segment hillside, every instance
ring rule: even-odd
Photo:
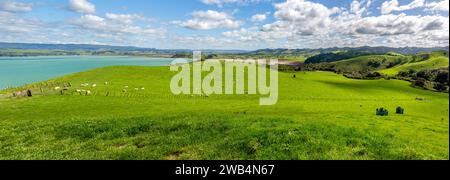
[[[360,56],[344,60],[336,61],[337,62],[317,63],[312,64],[310,63],[305,65],[304,69],[311,70],[324,70],[338,72],[368,72],[377,70],[384,69],[396,66],[396,65],[408,62],[408,57],[401,55],[390,55],[374,55]]]
[[[426,54],[422,54],[422,56],[426,55],[426,58],[422,60],[416,61],[412,60],[407,63],[403,64],[400,65],[393,68],[383,70],[379,71],[380,73],[385,74],[392,76],[396,76],[399,72],[404,71],[413,70],[417,71],[426,70],[437,69],[442,68],[449,67],[449,60],[448,53],[442,52],[433,52],[435,53]]]
[[[409,82],[395,80],[380,80],[366,81],[349,79],[330,72],[297,72],[294,79],[292,73],[280,73],[279,82],[279,102],[274,106],[259,106],[259,96],[253,95],[174,96],[170,93],[169,83],[174,73],[169,71],[167,67],[107,67],[66,76],[24,87],[33,89],[37,93],[31,98],[17,98],[7,97],[12,90],[0,91],[0,145],[0,159],[203,159],[408,159],[449,159],[449,95],[409,87]],[[391,113],[388,117],[375,116],[375,110],[381,107],[388,108]],[[394,114],[396,106],[402,106],[406,111],[405,115]],[[55,87],[70,84],[73,85],[62,94]],[[87,90],[92,92],[86,96]]]
[[[407,57],[403,56],[381,55],[371,55],[367,56],[362,56],[342,61],[334,62],[330,63],[331,66],[333,66],[339,71],[345,72],[345,71],[349,72],[358,71],[372,71],[380,69],[384,69],[396,66],[396,65],[401,64],[407,61]]]

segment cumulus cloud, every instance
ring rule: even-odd
[[[393,0],[389,1],[386,1],[382,4],[381,9],[381,13],[384,14],[388,14],[395,11],[403,11],[410,10],[418,8],[425,8],[426,11],[449,11],[449,0],[444,0],[431,2],[427,2],[424,0],[415,0],[410,3],[409,4],[400,6],[398,0]]]
[[[76,12],[86,14],[91,14],[95,13],[96,9],[95,5],[91,3],[87,0],[69,0],[69,9]]]
[[[84,15],[77,19],[71,22],[72,24],[85,29],[93,30],[97,32],[119,34],[127,33],[129,34],[152,35],[164,35],[167,31],[164,29],[145,28],[140,26],[134,25],[134,15],[130,15],[120,14],[122,15],[108,13],[106,18],[101,17],[89,14]],[[122,23],[116,23],[120,21]]]
[[[316,3],[308,1],[300,0],[288,0],[284,3],[275,4],[276,11],[274,14],[275,18],[279,21],[276,26],[279,28],[283,26],[294,31],[299,34],[308,35],[325,33],[327,31],[327,27],[331,22],[330,16],[340,11],[338,8],[328,8],[320,3]]]
[[[221,7],[226,4],[234,4],[243,5],[259,3],[263,1],[268,1],[266,0],[200,0],[205,4],[212,5],[216,5],[220,7]]]
[[[131,24],[136,20],[141,19],[145,19],[141,16],[136,14],[121,14],[107,13],[105,17],[117,23],[130,24]]]
[[[261,22],[266,20],[267,19],[267,15],[265,14],[255,14],[257,15],[253,15],[251,18],[252,21],[255,22]]]
[[[222,28],[231,29],[235,28],[239,28],[243,23],[243,22],[235,20],[234,19],[233,17],[226,13],[210,10],[206,11],[196,11],[191,14],[193,18],[184,22],[175,22],[177,23],[181,26],[187,28],[197,30],[208,30]]]
[[[435,46],[448,44],[449,18],[441,15],[409,15],[402,13],[397,15],[391,14],[384,14],[377,16],[368,16],[367,9],[373,1],[354,1],[350,4],[348,9],[344,8],[330,8],[318,3],[302,0],[287,0],[285,3],[279,3],[274,5],[276,10],[274,14],[276,21],[272,23],[266,24],[259,28],[243,28],[239,30],[230,31],[223,33],[224,36],[245,42],[259,44],[262,42],[277,42],[285,47],[314,47],[347,46],[384,45],[394,46],[396,41],[397,46],[405,44],[397,42],[404,39],[408,46]],[[418,6],[411,2],[410,7]],[[416,4],[422,4],[418,0]],[[424,1],[423,6],[427,6]]]
[[[364,34],[372,34],[382,36],[390,35],[411,34],[416,34],[420,33],[424,31],[437,30],[445,30],[446,26],[448,27],[445,22],[449,20],[448,18],[440,16],[408,16],[405,14],[395,15],[389,14],[391,15],[385,15],[374,17],[369,17],[363,18],[348,25],[353,32],[351,33]]]
[[[443,0],[441,1],[431,2],[426,4],[426,8],[428,8],[425,10],[432,11],[449,11],[449,0]]]
[[[37,20],[32,20],[23,18],[16,15],[16,14],[4,11],[0,11],[0,32],[13,33],[28,33],[37,30],[42,27],[43,23]]]
[[[11,12],[27,12],[32,10],[32,4],[30,3],[22,3],[11,0],[4,0],[0,1],[0,10]]]
[[[425,3],[425,0],[415,0],[410,3],[406,5],[400,6],[398,0],[393,0],[389,1],[386,1],[382,4],[381,9],[381,13],[384,14],[388,14],[395,11],[404,11],[422,7],[424,7]]]

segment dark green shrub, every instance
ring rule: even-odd
[[[381,116],[388,116],[389,115],[389,111],[387,109],[383,108],[378,108],[376,111],[376,115]]]
[[[404,108],[403,108],[399,106],[396,108],[396,114],[404,114],[405,111]]]

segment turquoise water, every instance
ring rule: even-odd
[[[69,74],[107,66],[125,65],[144,66],[168,66],[175,59],[167,58],[157,58],[135,57],[106,57],[84,56],[66,56],[62,57],[0,57],[0,90],[9,87],[15,87],[45,80]]]

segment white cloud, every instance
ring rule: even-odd
[[[23,3],[17,2],[13,0],[2,0],[0,3],[0,10],[12,12],[27,12],[32,10],[32,4],[30,3]]]
[[[427,9],[425,10],[432,11],[449,11],[449,0],[444,0],[440,1],[432,2],[426,4]]]
[[[388,14],[390,15],[385,15],[373,17],[366,17],[359,20],[354,21],[350,23],[344,23],[343,26],[346,26],[351,31],[350,34],[369,34],[381,36],[391,35],[410,34],[417,34],[421,33],[425,31],[436,30],[443,30],[448,29],[448,23],[444,23],[449,20],[448,17],[436,16],[409,16],[405,14],[396,15]]]
[[[135,20],[142,19],[143,19],[143,17],[139,15],[135,14],[121,14],[107,13],[106,15],[106,19],[107,18],[118,23],[128,24],[132,24]]]
[[[223,36],[247,43],[262,44],[278,43],[278,47],[287,47],[292,48],[305,47],[310,48],[319,47],[342,46],[377,46],[381,45],[398,46],[404,45],[409,46],[444,46],[448,44],[449,18],[441,15],[409,15],[402,13],[397,15],[391,14],[386,14],[378,16],[368,16],[367,9],[370,5],[372,1],[363,1],[365,4],[360,1],[354,1],[349,5],[349,9],[339,8],[329,8],[321,4],[303,0],[289,0],[284,3],[275,4],[276,11],[275,14],[276,21],[272,23],[264,25],[260,28],[245,28],[238,30],[230,31],[223,33]],[[409,4],[412,7],[417,5]],[[405,42],[400,43],[401,39]]]
[[[266,0],[201,0],[202,3],[210,5],[216,5],[220,7],[221,7],[226,4],[234,4],[243,5],[259,3],[263,1],[268,1]]]
[[[87,0],[69,0],[69,9],[76,12],[86,14],[91,14],[95,13],[96,9],[95,5],[91,3]]]
[[[361,16],[366,10],[366,6],[365,8],[359,1],[355,0],[353,0],[350,6],[350,12],[356,14],[357,16]],[[369,1],[367,6],[370,6],[371,1]]]
[[[43,23],[37,20],[32,20],[23,18],[16,15],[16,14],[4,11],[0,11],[0,32],[13,33],[27,33],[32,32],[39,29],[43,26]]]
[[[266,20],[267,19],[267,15],[265,14],[257,14],[253,16],[252,15],[251,20],[254,22],[261,22]]]
[[[415,0],[410,3],[406,5],[400,6],[398,0],[393,0],[389,1],[386,1],[382,4],[381,9],[381,13],[384,14],[388,14],[395,11],[404,11],[422,7],[426,6],[425,5],[425,0]]]
[[[198,30],[208,30],[221,28],[225,28],[229,29],[238,28],[243,24],[243,22],[235,20],[234,19],[234,18],[226,13],[210,10],[206,11],[196,11],[192,13],[192,15],[193,19],[188,20],[184,22],[174,22],[177,23],[181,26],[186,28]]]
[[[280,22],[277,22],[277,28],[282,28],[281,25],[290,30],[294,31],[299,34],[308,35],[326,33],[327,27],[331,22],[330,16],[340,11],[338,8],[328,8],[320,3],[316,3],[302,0],[288,0],[284,3],[275,4],[276,11],[274,14],[275,18]],[[266,28],[272,28],[267,26]]]
[[[81,16],[79,19],[72,21],[72,24],[82,28],[83,29],[93,30],[94,31],[104,33],[122,34],[125,33],[129,34],[150,35],[158,35],[162,36],[167,33],[165,29],[157,28],[158,29],[152,28],[145,28],[140,26],[134,25],[134,18],[129,18],[134,16],[132,15],[126,15],[124,14],[120,15],[108,13],[106,18],[101,17],[89,14]],[[116,23],[120,21],[123,23]],[[121,19],[125,17],[125,20]]]
[[[403,11],[410,10],[418,8],[425,8],[426,11],[449,11],[449,0],[444,0],[429,2],[424,1],[426,0],[415,0],[412,2],[406,5],[400,6],[398,0],[389,0],[391,1],[386,1],[382,4],[381,9],[381,13],[384,14],[388,14],[395,11]]]

